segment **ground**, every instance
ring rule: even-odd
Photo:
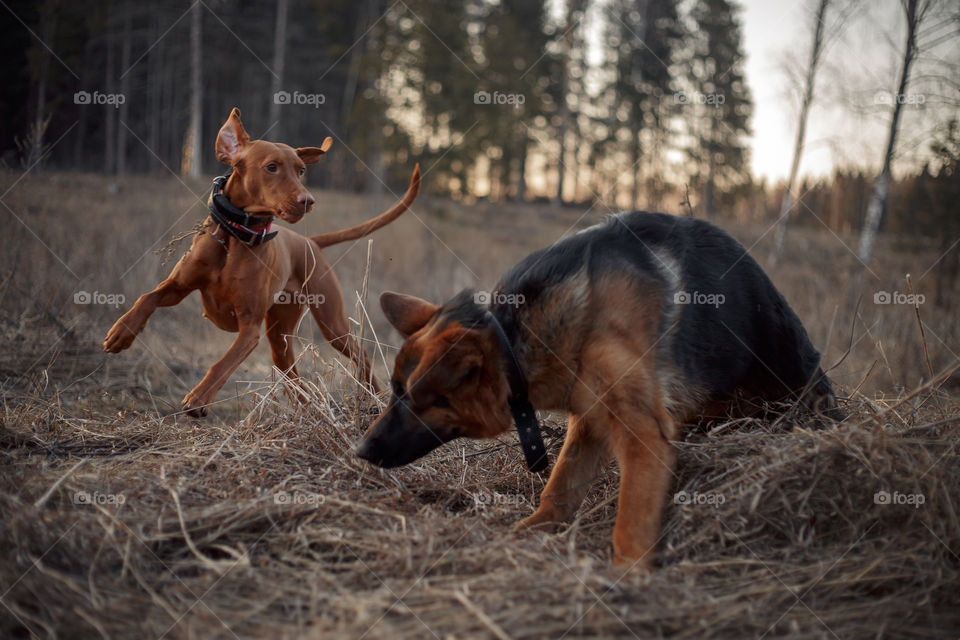
[[[198,421],[178,413],[180,400],[233,339],[202,319],[196,294],[176,308],[160,310],[130,351],[108,358],[98,347],[112,321],[171,268],[157,250],[202,218],[205,184],[147,177],[113,181],[83,174],[0,174],[5,235],[0,261],[0,378],[4,400],[0,412],[0,635],[7,637],[542,637],[956,637],[960,626],[960,526],[956,506],[960,488],[960,408],[957,401],[960,328],[929,288],[938,255],[921,244],[885,238],[874,263],[864,268],[848,250],[855,242],[813,223],[790,232],[787,255],[770,274],[803,321],[831,371],[850,420],[830,427],[792,414],[774,424],[746,419],[689,431],[678,444],[678,465],[653,572],[624,571],[609,566],[618,472],[607,468],[575,521],[559,533],[515,535],[511,525],[531,513],[546,478],[526,472],[514,436],[488,442],[456,442],[399,471],[376,470],[353,456],[354,445],[384,402],[355,388],[351,366],[334,355],[310,320],[304,320],[299,334],[311,402],[295,403],[270,368],[268,350],[262,344],[225,387],[209,417]],[[597,222],[607,208],[553,210],[549,206],[465,205],[424,195],[410,213],[373,237],[366,305],[358,304],[367,261],[367,241],[326,251],[382,380],[399,340],[373,303],[388,288],[441,301],[467,285],[487,290],[509,265],[568,231]],[[310,234],[347,225],[385,209],[393,199],[314,191],[319,205],[297,229]],[[719,221],[760,259],[768,246],[767,224],[736,225]],[[553,459],[563,438],[563,416],[544,416]],[[908,292],[913,291],[927,296],[918,309],[873,296]],[[172,245],[174,260],[187,244]]]

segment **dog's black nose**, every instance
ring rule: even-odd
[[[374,448],[370,440],[368,439],[359,446],[356,451],[356,455],[361,458],[370,462],[376,462],[376,458],[374,454]]]

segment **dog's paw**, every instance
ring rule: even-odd
[[[103,343],[103,351],[110,353],[117,353],[128,348],[132,344],[136,337],[138,332],[131,330],[120,320],[110,329]]]
[[[652,553],[637,557],[635,556],[621,555],[615,551],[613,555],[612,566],[623,571],[651,571],[654,567],[653,555]]]
[[[199,418],[205,417],[208,413],[208,403],[201,398],[195,391],[192,391],[186,395],[182,403],[182,410],[192,417]]]
[[[564,526],[552,513],[542,512],[539,510],[530,516],[516,523],[513,527],[513,531],[517,533],[533,530],[543,532],[554,533]]]

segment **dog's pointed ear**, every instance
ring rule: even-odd
[[[312,164],[317,162],[321,156],[327,152],[332,145],[332,138],[327,136],[320,147],[308,147],[298,148],[295,150],[302,161],[306,164]]]
[[[439,307],[422,299],[412,296],[390,292],[384,292],[380,297],[380,304],[385,316],[392,326],[398,330],[405,339],[425,326],[439,309]]]
[[[250,140],[249,136],[244,129],[240,117],[240,110],[235,107],[220,130],[216,142],[216,157],[223,163],[231,166],[235,165],[242,149]]]

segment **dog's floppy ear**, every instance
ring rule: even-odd
[[[243,127],[240,117],[240,110],[234,106],[227,120],[219,131],[216,143],[216,156],[222,163],[234,166],[242,149],[250,139]]]
[[[317,162],[321,156],[327,152],[332,145],[332,138],[326,137],[320,147],[308,147],[298,148],[295,150],[302,161],[306,164],[312,164]]]
[[[385,316],[392,326],[398,330],[405,339],[426,325],[440,307],[417,297],[391,292],[384,292],[380,297],[380,304]]]

